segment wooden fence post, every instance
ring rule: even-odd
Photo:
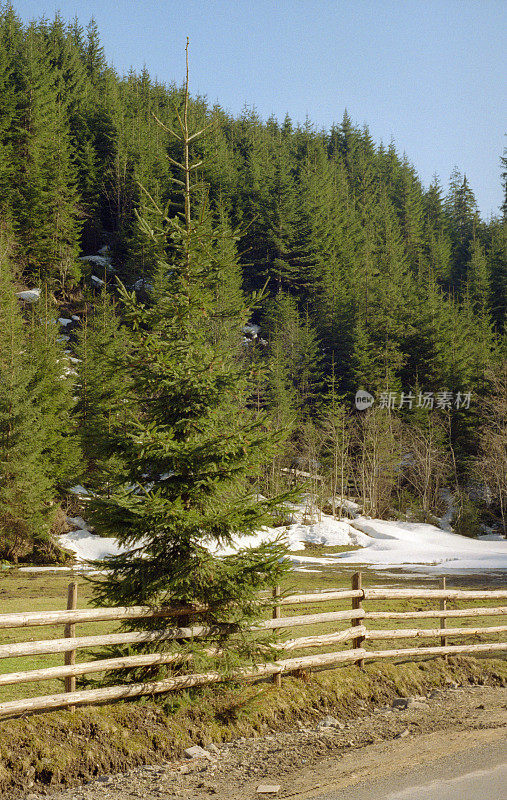
[[[275,619],[279,619],[281,616],[281,608],[279,604],[275,604],[273,607],[272,618]],[[273,683],[277,688],[281,688],[281,673],[275,673],[273,676]],[[280,586],[276,585],[273,590],[273,599],[275,600],[280,597]]]
[[[446,599],[440,599],[440,610],[444,612],[447,608],[447,603]],[[441,576],[440,583],[440,588],[444,590],[446,589],[446,578]],[[440,620],[440,628],[446,628],[446,618],[444,615]],[[443,635],[440,640],[441,647],[447,646],[447,638]],[[448,657],[446,654],[444,657],[445,661],[448,661]]]
[[[67,606],[67,610],[75,610],[77,607],[77,582],[73,581],[68,585]],[[76,650],[70,650],[65,652],[64,661],[64,665],[75,665],[76,661]],[[72,692],[76,690],[76,680],[75,676],[70,676],[65,678],[65,692]],[[71,638],[75,637],[75,632],[76,628],[75,623],[65,624],[64,635],[65,638]],[[72,705],[69,710],[75,710]]]
[[[352,580],[352,590],[362,590],[362,572],[353,573]],[[362,609],[362,597],[354,597],[352,600],[352,609]],[[365,639],[364,635],[352,640],[354,649],[362,647]],[[352,627],[355,627],[364,624],[364,620],[358,619],[356,618],[351,621]],[[355,662],[358,667],[364,667],[364,659],[359,659]]]

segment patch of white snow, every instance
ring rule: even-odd
[[[84,256],[79,259],[80,260],[90,263],[96,266],[99,266],[105,268],[109,267],[111,263],[110,257],[103,255],[91,255],[87,256]]]
[[[303,521],[307,506],[294,504],[291,512],[299,518],[290,524],[274,528],[267,527],[248,536],[235,537],[227,545],[208,544],[210,551],[219,556],[229,555],[241,549],[257,547],[278,537],[286,541],[294,569],[308,571],[313,566],[368,565],[378,570],[398,569],[402,568],[412,575],[448,572],[461,573],[507,570],[507,541],[489,534],[476,540],[445,531],[431,524],[390,521],[360,517],[354,520],[339,520],[322,513],[320,521],[313,520],[307,524]],[[91,532],[88,524],[82,517],[72,517],[68,522],[79,529],[59,537],[60,544],[75,553],[78,561],[96,560],[123,551],[115,538],[104,538]],[[327,546],[360,546],[356,551],[348,550],[317,557],[304,554],[304,543],[310,543]],[[89,492],[82,485],[73,486],[70,491],[83,497],[89,497]]]
[[[258,547],[262,542],[273,541],[277,536],[284,539],[290,552],[303,551],[305,542],[330,546],[349,546],[362,545],[367,542],[368,537],[360,532],[352,528],[348,522],[337,520],[328,515],[322,514],[321,521],[315,521],[309,524],[298,522],[275,528],[265,528],[250,536],[233,538],[233,542],[229,545],[222,546],[210,545],[211,551],[219,555],[228,555],[244,547]],[[316,563],[334,563],[334,554],[323,560],[318,559]],[[297,561],[315,561],[315,559],[304,556],[298,556]]]
[[[69,489],[70,492],[79,496],[85,496],[89,497],[90,495],[89,491],[84,487],[78,484],[71,487]]]
[[[85,529],[78,529],[78,530],[63,534],[58,537],[58,542],[61,547],[74,553],[77,561],[90,561],[99,560],[127,551],[127,547],[121,547],[116,539],[111,537],[109,538],[99,536],[92,533]]]
[[[409,566],[423,572],[447,571],[462,572],[507,569],[507,541],[484,541],[484,538],[475,539],[448,532],[430,524],[379,520],[362,517],[350,522],[353,527],[368,537],[365,549],[338,555],[347,563],[356,563],[369,564],[378,569]]]
[[[310,569],[303,567],[294,567],[293,570],[294,572],[309,573],[320,574],[323,572],[320,570]]]
[[[243,327],[243,331],[245,335],[251,338],[257,338],[260,331],[260,326],[253,323],[249,323]]]
[[[360,510],[360,505],[357,503],[345,497],[335,496],[335,506],[337,509],[341,508],[346,514],[352,518],[358,517]],[[329,498],[328,505],[332,506],[333,498]]]
[[[34,288],[32,289],[26,290],[16,293],[16,296],[22,300],[27,301],[25,302],[33,303],[38,301],[40,297],[40,288]]]

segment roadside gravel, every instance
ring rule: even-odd
[[[350,785],[355,781],[352,765],[359,758],[363,766],[363,777],[368,771],[368,753],[372,753],[370,769],[379,774],[378,748],[390,743],[393,754],[398,744],[403,747],[404,758],[410,760],[411,748],[415,759],[422,739],[435,732],[447,732],[446,737],[438,736],[441,748],[458,732],[467,730],[471,733],[490,730],[497,736],[504,736],[507,725],[507,688],[482,686],[433,690],[425,696],[398,699],[393,706],[374,708],[365,701],[353,718],[336,718],[331,708],[319,723],[307,727],[301,724],[287,732],[278,732],[252,739],[239,739],[231,743],[207,747],[206,755],[137,768],[123,774],[103,776],[82,786],[63,790],[48,788],[44,794],[29,792],[19,796],[25,800],[108,800],[150,800],[186,798],[235,800],[265,796],[255,793],[260,784],[281,785],[277,797],[304,797],[326,784],[326,774],[350,776]]]

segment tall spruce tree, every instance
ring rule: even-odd
[[[42,420],[43,432],[43,466],[50,478],[52,486],[62,490],[70,485],[81,476],[81,451],[76,430],[76,422],[73,414],[75,403],[74,395],[76,388],[77,374],[70,359],[70,351],[66,351],[67,337],[60,332],[58,322],[55,318],[57,310],[51,298],[47,287],[45,287],[38,302],[32,310],[26,326],[27,348],[27,357],[32,369],[30,392],[32,404],[36,407]]]
[[[319,412],[318,421],[318,434],[320,445],[320,456],[326,480],[326,486],[331,498],[330,502],[333,516],[337,514],[341,520],[342,513],[342,501],[347,492],[351,469],[351,427],[350,420],[346,416],[346,408],[341,398],[336,393],[336,383],[333,369],[330,389],[323,397],[322,407]],[[337,503],[337,494],[340,499]]]
[[[320,358],[318,341],[311,323],[298,312],[296,303],[290,295],[282,292],[267,304],[262,321],[263,335],[269,338],[268,357],[275,374],[284,375],[287,388],[294,399],[295,407],[307,415],[315,401],[320,380]]]
[[[507,147],[501,157],[501,163],[502,171],[501,175],[502,179],[502,184],[504,191],[504,200],[501,207],[501,211],[503,212],[504,219],[507,219]]]
[[[116,450],[116,437],[124,435],[130,397],[130,382],[124,373],[117,371],[117,365],[127,351],[129,343],[128,331],[122,326],[114,300],[105,285],[93,305],[93,310],[86,315],[79,332],[76,353],[80,360],[79,373],[80,382],[77,409],[79,420],[79,434],[85,461],[88,485],[95,490],[107,492],[111,474],[118,476],[123,468]]]
[[[50,531],[57,506],[52,502],[55,496],[50,451],[55,443],[54,431],[47,413],[47,385],[40,369],[42,365],[32,347],[33,341],[24,324],[19,301],[16,295],[10,256],[12,241],[10,234],[3,227],[0,231],[0,557],[15,561],[29,556],[32,560],[43,560],[56,554],[50,539]]]
[[[491,240],[488,257],[491,268],[491,306],[492,318],[499,333],[503,333],[507,328],[507,214],[505,220],[493,221],[490,226]]]
[[[39,281],[56,283],[63,288],[80,276],[77,261],[79,232],[78,203],[75,168],[73,163],[65,102],[62,96],[62,75],[57,63],[56,43],[46,38],[44,27],[32,24],[26,34],[24,69],[23,73],[25,106],[23,110],[23,132],[25,155],[25,168],[21,174],[17,212],[18,229],[23,250],[26,271]]]
[[[251,548],[234,547],[234,539],[257,529],[281,500],[257,501],[248,477],[273,445],[260,419],[246,409],[250,379],[234,356],[213,344],[213,320],[217,290],[226,266],[210,245],[208,224],[194,215],[196,192],[190,180],[196,164],[191,162],[190,145],[200,134],[188,131],[188,47],[187,43],[187,73],[179,133],[170,132],[181,145],[184,159],[177,163],[185,211],[175,218],[162,214],[153,235],[171,243],[169,261],[160,261],[150,304],[143,305],[123,289],[124,318],[132,330],[131,350],[117,365],[131,381],[138,405],[138,416],[130,415],[123,438],[117,437],[116,446],[127,467],[112,495],[96,501],[94,518],[99,529],[114,534],[127,551],[104,561],[107,572],[94,588],[97,603],[168,605],[178,607],[194,602],[207,608],[193,616],[210,626],[204,641],[219,644],[223,664],[244,652],[258,653],[258,644],[251,650],[244,627],[259,611],[258,589],[276,584],[285,569],[284,548],[278,541]],[[224,545],[232,547],[233,553],[220,558],[216,550]],[[242,323],[246,320],[246,309],[241,310]]]
[[[470,257],[471,244],[474,237],[478,219],[477,207],[474,195],[468,183],[466,175],[462,176],[456,168],[451,175],[449,191],[445,201],[445,207],[452,245],[452,271],[451,276],[454,288],[461,290],[467,274],[467,267]]]

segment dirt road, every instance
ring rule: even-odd
[[[487,759],[486,763],[490,763],[492,756],[503,758],[501,763],[488,769],[481,759],[481,768],[461,775],[456,772],[457,767],[465,765],[454,759],[448,764],[448,774],[453,777],[434,779],[433,775],[422,785],[413,786],[391,795],[385,796],[385,800],[462,800],[466,798],[486,800],[505,800],[507,796],[507,749],[503,745],[500,753],[490,752],[490,748],[480,751]],[[474,750],[466,759],[466,768],[469,769],[476,759]]]
[[[354,800],[507,800],[507,738],[502,727],[483,730],[459,731],[440,731],[369,747],[358,753],[356,759],[344,759],[337,765],[328,762],[319,769],[319,787],[299,794],[297,800],[350,800],[352,789]]]
[[[417,785],[417,775],[427,776],[428,771],[437,778],[440,763],[446,778],[445,764],[466,754],[469,763],[478,764],[480,750],[499,753],[498,763],[505,752],[507,721],[507,689],[481,686],[432,691],[428,696],[398,700],[395,706],[373,709],[365,704],[360,713],[351,719],[333,719],[332,708],[319,724],[249,740],[242,740],[209,748],[207,756],[136,769],[124,775],[104,776],[81,787],[47,793],[56,800],[161,800],[179,800],[183,798],[234,800],[272,796],[302,800],[340,800],[354,796],[355,800],[378,800],[409,785]],[[280,785],[277,795],[261,795],[256,792],[261,784]],[[24,794],[25,800],[38,800],[46,794]],[[476,762],[470,760],[475,750]]]

